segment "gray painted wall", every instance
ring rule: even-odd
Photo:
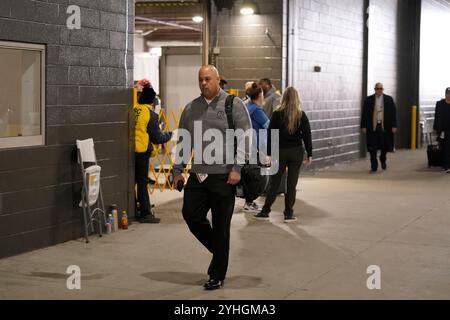
[[[411,140],[411,107],[417,103],[417,94],[418,69],[413,66],[418,64],[416,53],[414,48],[419,45],[415,40],[414,32],[419,30],[416,8],[418,0],[369,0],[371,8],[368,25],[368,61],[367,92],[368,96],[374,94],[374,84],[381,81],[386,89],[384,93],[393,97],[397,107],[398,131],[395,138],[396,148],[409,148]]]
[[[15,0],[1,0],[0,5],[0,40],[46,44],[47,59],[46,112],[46,146],[0,150],[0,258],[78,238],[81,234],[81,210],[77,207],[80,199],[81,175],[76,160],[75,139],[94,138],[97,155],[102,167],[102,182],[105,204],[117,203],[120,209],[133,210],[134,204],[132,191],[134,164],[130,157],[134,148],[129,119],[132,100],[133,39],[134,25],[134,1],[129,2],[129,28],[127,68],[128,82],[125,71],[124,62],[126,43],[126,1],[49,0],[45,1]],[[81,30],[68,30],[66,26],[67,17],[66,10],[69,4],[81,6]]]
[[[338,162],[358,158],[365,149],[365,143],[359,129],[362,102],[365,97],[374,93],[373,88],[376,82],[383,82],[387,93],[397,101],[399,112],[399,129],[397,147],[408,147],[410,139],[410,108],[415,102],[418,74],[413,67],[418,64],[415,49],[419,46],[413,35],[418,29],[416,6],[419,1],[403,0],[348,0],[340,1],[318,0],[285,0],[268,4],[271,14],[262,11],[263,16],[243,17],[238,14],[240,1],[236,2],[233,9],[220,12],[217,18],[213,7],[211,46],[215,46],[216,23],[218,26],[220,54],[215,61],[220,70],[230,81],[229,87],[241,89],[245,81],[272,73],[269,77],[275,78],[275,73],[299,90],[303,101],[303,106],[312,123],[315,163],[316,167],[330,166]],[[264,33],[266,25],[282,26],[276,34],[276,47],[271,46],[270,41]],[[370,4],[373,9],[368,23],[366,11]],[[283,66],[287,69],[284,74],[275,70]],[[282,5],[290,12],[283,17]],[[314,66],[321,66],[321,72],[314,72]],[[276,85],[279,89],[281,82],[277,81]]]
[[[397,17],[398,11],[398,0],[370,0],[371,11],[369,20],[368,37],[369,41],[368,48],[368,83],[367,94],[370,95],[374,94],[374,85],[378,82],[383,82],[385,89],[385,93],[392,96],[396,101],[397,95],[397,87],[398,75],[397,64],[398,40],[397,36],[398,32],[398,21]]]
[[[289,83],[298,89],[301,95],[304,109],[310,119],[313,133],[314,156],[317,167],[331,165],[337,162],[358,158],[360,150],[360,132],[359,128],[363,81],[364,23],[364,8],[363,1],[351,0],[338,1],[320,0],[300,0],[290,2],[289,32],[290,36],[289,42],[292,47],[293,56],[289,57],[289,63],[291,67],[291,73],[288,77]],[[314,66],[320,66],[322,70],[320,73],[314,71]]]
[[[239,11],[242,1],[235,1],[233,9],[217,12],[213,2],[211,10],[211,49],[217,45],[220,49],[220,54],[212,57],[212,61],[218,68],[220,72],[228,80],[228,88],[234,88],[243,91],[245,82],[269,77],[277,88],[281,88],[282,74],[282,40],[283,6],[283,0],[262,0],[257,2],[260,14],[252,16],[242,16]]]
[[[359,127],[362,104],[365,96],[374,94],[374,83],[379,82],[384,83],[385,93],[393,97],[398,107],[399,130],[396,141],[397,147],[409,147],[410,135],[410,110],[416,99],[418,75],[414,67],[418,64],[416,51],[419,45],[414,36],[418,32],[417,7],[418,1],[406,0],[349,0],[339,1],[317,0],[291,0],[290,5],[289,40],[290,50],[288,84],[296,87],[301,93],[305,110],[311,119],[313,133],[314,155],[317,167],[332,165],[338,162],[358,158],[360,154],[365,155],[365,139],[360,133]],[[314,66],[321,66],[322,72],[314,72]],[[371,9],[366,13],[370,4]]]

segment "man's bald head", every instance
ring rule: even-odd
[[[211,65],[204,65],[200,68],[199,73],[204,72],[208,72],[212,73],[219,78],[220,78],[219,72],[215,66]]]
[[[216,67],[211,65],[205,65],[200,68],[199,73],[199,86],[203,96],[207,99],[210,100],[214,99],[220,92],[220,76],[218,71]]]

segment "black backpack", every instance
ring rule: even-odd
[[[261,166],[254,164],[248,164],[248,163],[243,166],[241,173],[241,180],[240,184],[243,188],[243,194],[242,198],[252,201],[256,199],[265,191],[269,177],[261,174]],[[235,128],[233,119],[232,114],[233,103],[235,96],[230,94],[226,99],[225,106],[225,110],[227,118],[229,128],[234,130]],[[236,139],[235,141],[235,155],[236,153]]]

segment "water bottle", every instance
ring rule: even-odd
[[[107,234],[110,234],[112,231],[112,216],[113,215],[109,214],[106,224],[106,230]]]
[[[112,220],[113,232],[119,231],[118,230],[118,211],[117,206],[116,204],[112,204],[111,207]]]
[[[128,217],[126,211],[124,211],[126,210],[122,211],[121,223],[122,229],[128,229]]]

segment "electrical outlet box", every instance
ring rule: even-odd
[[[219,55],[220,53],[220,47],[214,47],[213,50],[213,54]]]

